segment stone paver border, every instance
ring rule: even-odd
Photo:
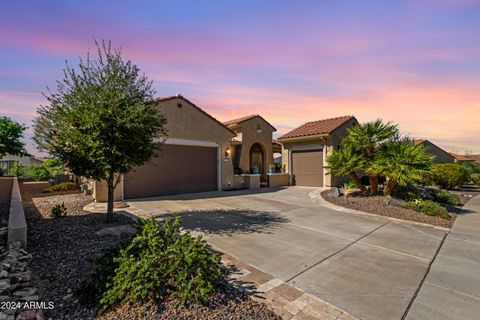
[[[224,264],[236,270],[230,276],[230,281],[239,288],[249,293],[254,300],[265,304],[284,319],[289,320],[319,319],[326,320],[354,320],[358,319],[345,311],[315,296],[305,292],[294,286],[278,278],[276,278],[244,262],[229,254],[223,253],[222,260]]]

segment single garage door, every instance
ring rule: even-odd
[[[309,150],[307,151],[296,151],[292,152],[292,164],[293,184],[301,186],[308,186],[323,187],[323,150]]]
[[[163,145],[161,154],[145,165],[137,167],[124,176],[124,194],[126,198],[133,198],[199,192],[217,190],[217,148],[213,147],[184,146],[174,145]]]

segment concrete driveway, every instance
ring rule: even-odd
[[[204,234],[206,239],[214,246],[262,270],[326,301],[362,319],[401,319],[419,288],[429,267],[446,233],[443,229],[392,221],[386,218],[354,214],[335,210],[326,205],[318,196],[319,189],[304,187],[291,187],[282,189],[262,189],[256,192],[243,191],[215,192],[144,199],[129,201],[133,206],[143,209],[156,218],[175,211],[181,215],[184,227]]]

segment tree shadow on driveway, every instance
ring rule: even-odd
[[[198,231],[207,234],[225,235],[230,236],[234,234],[245,233],[270,233],[280,224],[290,222],[287,218],[283,217],[276,213],[262,211],[242,210],[236,209],[220,210],[196,210],[180,212],[177,213],[181,220],[181,224],[182,228],[192,231]],[[161,219],[173,216],[173,214],[165,214],[155,218]]]

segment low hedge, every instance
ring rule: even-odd
[[[430,200],[424,200],[418,199],[416,200],[407,202],[407,208],[419,212],[432,216],[437,216],[445,219],[449,219],[450,217],[448,213],[447,209],[435,202]]]
[[[470,178],[468,169],[463,166],[459,164],[447,163],[449,164],[436,164],[432,166],[431,174],[432,182],[440,186],[445,189],[452,189],[463,185],[469,182]]]
[[[457,206],[461,205],[462,203],[459,197],[456,195],[445,190],[440,189],[433,192],[433,196],[434,196],[436,202]]]
[[[44,189],[43,188],[42,193],[62,192],[68,191],[70,190],[74,190],[78,189],[78,185],[72,182],[63,182]]]

